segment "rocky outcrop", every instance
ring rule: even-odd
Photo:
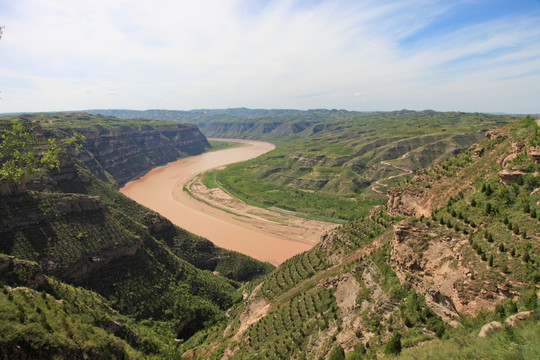
[[[16,182],[10,179],[3,179],[5,180],[0,180],[0,196],[6,196],[22,194],[26,192],[27,191],[26,187],[26,183],[24,181],[19,183]]]
[[[505,135],[499,130],[489,130],[485,132],[485,137],[490,140],[497,140],[504,137]]]
[[[510,326],[514,326],[520,321],[526,320],[528,318],[533,314],[533,311],[525,311],[514,315],[510,316],[505,320],[505,324]]]
[[[529,152],[530,156],[534,159],[533,160],[536,164],[540,164],[540,150],[533,150]]]
[[[0,211],[3,216],[0,219],[0,237],[4,231],[5,233],[21,228],[31,228],[41,222],[52,219],[57,219],[72,213],[81,213],[106,209],[106,205],[98,197],[74,194],[49,194],[43,197],[48,201],[56,203],[53,207],[46,209],[40,208],[38,199],[29,194],[21,194],[20,196],[10,199],[9,212]]]
[[[124,339],[128,338],[129,339],[135,339],[139,338],[139,334],[137,333],[126,325],[120,323],[116,321],[109,319],[102,319],[95,324],[108,332],[117,336]]]
[[[524,172],[520,171],[511,171],[506,169],[498,173],[500,180],[502,183],[507,185],[511,184],[516,183],[520,176],[522,176],[526,175]]]
[[[515,326],[519,322],[525,320],[530,317],[533,313],[533,311],[526,311],[510,316],[505,320],[504,324],[497,321],[493,321],[486,324],[482,327],[478,335],[478,337],[482,338],[486,337],[489,333],[495,329],[500,328],[504,326]]]
[[[119,246],[109,249],[105,249],[92,255],[74,262],[67,266],[61,267],[57,267],[53,261],[48,260],[44,266],[47,273],[56,276],[65,280],[71,281],[78,283],[94,270],[101,268],[114,261],[123,257],[133,256],[141,246],[143,242],[143,239],[139,239],[129,246]]]
[[[415,216],[419,217],[424,216],[431,216],[432,211],[431,208],[431,201],[426,199],[425,197],[420,194],[401,188],[392,188],[387,191],[387,207],[389,214],[396,215],[411,216]]]
[[[40,289],[48,282],[43,274],[40,266],[36,263],[29,261],[17,259],[13,256],[0,255],[0,282],[1,282],[12,287],[21,287],[19,286],[30,288],[35,290]]]
[[[115,186],[119,187],[145,173],[154,167],[159,166],[186,156],[202,153],[210,145],[196,125],[176,124],[171,124],[167,126],[162,125],[135,127],[128,126],[121,128],[104,128],[100,130],[78,130],[86,139],[80,153],[74,154],[76,159],[84,164],[94,175],[104,180],[108,180],[107,173],[115,179]]]
[[[471,271],[468,264],[463,261],[462,247],[467,246],[467,240],[465,236],[442,227],[434,229],[420,222],[404,222],[397,225],[391,243],[391,263],[398,276],[403,281],[408,281],[414,286],[416,290],[424,295],[428,306],[446,321],[450,322],[458,317],[462,313],[474,313],[483,308],[493,309],[500,301],[518,294],[506,288],[498,287],[490,282],[479,279],[471,280]]]
[[[497,328],[501,328],[503,326],[502,323],[501,323],[497,321],[493,321],[484,325],[481,329],[479,335],[478,333],[478,337],[483,338],[487,336],[489,332]]]

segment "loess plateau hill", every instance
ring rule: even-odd
[[[540,126],[535,118],[456,113],[408,112],[364,114],[325,110],[307,111],[234,109],[230,110],[168,113],[156,111],[154,116],[173,121],[121,120],[109,116],[74,113],[21,115],[1,118],[3,130],[17,117],[32,135],[32,146],[39,153],[48,138],[71,136],[75,130],[87,138],[81,150],[62,153],[60,169],[41,170],[22,185],[4,183],[0,200],[0,358],[60,358],[309,359],[363,359],[386,358],[427,359],[532,359],[540,357],[540,317],[538,310],[540,275]],[[206,134],[274,140],[278,148],[266,155],[212,174],[216,183],[241,198],[269,207],[279,207],[308,215],[343,221],[342,225],[326,234],[315,247],[286,261],[277,268],[220,248],[175,226],[167,220],[118,193],[115,188],[155,166],[208,149],[209,143],[196,126],[178,122],[195,122]],[[282,192],[291,200],[288,208],[273,195]],[[152,115],[115,111],[133,118]],[[245,182],[234,181],[241,173]]]

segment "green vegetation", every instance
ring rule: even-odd
[[[239,146],[240,145],[236,142],[227,141],[219,140],[210,140],[212,139],[208,140],[210,147],[209,151],[217,151],[235,147]]]
[[[344,219],[349,220],[366,215],[371,207],[382,204],[383,200],[368,200],[360,202],[355,199],[341,199],[335,196],[323,193],[313,193],[309,191],[295,188],[291,186],[281,186],[265,180],[265,169],[258,166],[257,163],[267,164],[264,159],[270,159],[269,155],[263,155],[255,160],[245,163],[233,164],[223,171],[218,172],[214,177],[221,185],[235,196],[248,203],[266,207],[275,207],[291,211],[297,211],[331,219]],[[246,167],[256,169],[258,182],[246,176]]]
[[[60,151],[66,151],[66,147],[74,146],[76,149],[80,149],[85,139],[82,135],[76,132],[71,137],[62,139],[59,145],[55,138],[48,138],[46,145],[33,143],[34,138],[24,124],[17,120],[12,122],[11,126],[5,127],[1,136],[0,149],[0,161],[3,165],[0,169],[0,180],[7,179],[20,183],[28,177],[33,175],[42,168],[47,169],[59,168],[60,162],[59,157]],[[36,152],[36,147],[39,147],[38,154]]]
[[[350,220],[367,215],[371,207],[385,203],[384,195],[388,187],[408,177],[416,171],[436,162],[444,160],[460,149],[464,149],[482,138],[481,130],[510,121],[510,118],[480,114],[421,112],[402,111],[390,113],[373,113],[367,114],[340,112],[332,115],[321,113],[309,121],[304,119],[304,113],[274,120],[281,127],[302,123],[302,131],[277,132],[278,128],[266,133],[254,133],[252,126],[242,135],[276,142],[277,149],[256,159],[230,166],[216,175],[217,182],[235,196],[259,206],[273,207],[330,218]]]
[[[21,353],[39,358],[61,356],[71,353],[92,357],[143,358],[169,353],[179,355],[173,338],[186,339],[197,331],[223,320],[225,311],[243,298],[236,289],[244,283],[272,270],[274,266],[257,261],[241,254],[217,248],[210,242],[176,227],[167,220],[120,194],[111,187],[114,178],[97,179],[85,166],[84,155],[80,161],[65,153],[57,168],[38,171],[24,189],[0,196],[0,238],[0,259],[8,263],[13,261],[14,267],[4,276],[0,275],[0,282],[10,286],[31,286],[66,304],[76,306],[87,298],[105,304],[102,308],[92,310],[86,307],[58,318],[56,307],[51,307],[53,313],[49,317],[47,303],[32,304],[33,310],[24,308],[23,314],[31,314],[31,322],[19,314],[15,322],[2,324],[2,348],[14,354],[19,345]],[[72,134],[73,129],[62,130],[71,124],[72,114],[64,115],[33,115],[43,122],[50,117],[62,123],[49,127],[43,134],[39,125],[25,121],[15,122],[15,133],[31,140],[25,143],[25,151],[38,159],[44,146],[54,145],[55,134]],[[84,286],[84,294],[74,297],[60,290],[75,284]],[[93,144],[85,143],[77,155],[89,153],[89,147],[97,145],[95,135],[91,135]],[[104,131],[115,131],[113,120],[102,130],[95,124],[88,124],[88,128]],[[12,139],[11,124],[4,126],[4,139]],[[100,144],[92,150],[107,152],[106,146]],[[127,322],[138,333],[146,335],[131,335]],[[116,330],[115,322],[120,323],[123,330]],[[6,290],[7,300],[15,296]],[[172,125],[155,123],[165,129]],[[150,126],[144,130],[153,133],[155,129]],[[42,273],[59,279],[44,278]],[[51,157],[57,159],[58,152],[54,152]],[[75,123],[82,121],[77,114]]]
[[[486,138],[470,146],[487,128],[510,118],[473,114],[400,111],[388,114],[363,114],[338,111],[297,112],[284,110],[273,113],[236,109],[240,120],[231,125],[232,111],[209,111],[213,124],[198,111],[184,115],[214,129],[281,139],[276,150],[259,159],[205,174],[203,181],[209,186],[223,186],[240,196],[263,205],[351,220],[323,236],[319,244],[274,268],[241,254],[216,248],[211,242],[188,233],[115,191],[111,185],[117,180],[112,166],[104,177],[81,156],[113,145],[103,142],[82,148],[77,158],[64,159],[59,169],[38,171],[26,191],[0,195],[0,357],[61,358],[69,356],[93,358],[286,359],[439,358],[537,358],[540,353],[540,335],[537,288],[539,283],[539,168],[540,127],[529,117],[485,134]],[[57,130],[60,137],[72,135],[65,124],[53,130],[54,119],[44,136],[31,132],[32,144],[44,144]],[[158,136],[145,139],[159,147],[158,137],[167,145],[178,133],[160,122]],[[158,157],[114,158],[101,158],[100,165],[115,158],[146,165]],[[494,320],[504,325],[478,338],[481,327]],[[387,207],[379,205],[386,185],[395,183]],[[517,323],[510,325],[509,317],[528,310]],[[85,115],[59,114],[60,122]],[[113,119],[104,134],[118,126]],[[45,124],[49,115],[35,115]]]
[[[230,311],[231,319],[216,332],[225,334],[213,336],[205,332],[196,335],[185,344],[185,349],[196,349],[202,357],[219,358],[225,354],[234,354],[233,359],[246,359],[255,354],[259,358],[374,358],[382,356],[413,358],[432,358],[444,353],[451,358],[533,358],[538,355],[538,302],[535,285],[538,281],[538,200],[538,168],[529,152],[535,149],[518,145],[536,143],[537,125],[528,118],[500,130],[473,147],[419,172],[413,179],[402,182],[392,193],[398,200],[406,196],[421,204],[430,204],[433,213],[430,217],[409,215],[405,204],[395,200],[388,209],[398,215],[391,216],[380,207],[371,209],[370,215],[349,222],[325,236],[319,245],[286,261],[273,272],[246,287],[247,300]],[[481,339],[477,337],[481,327],[491,321],[502,321],[519,311],[535,310],[532,318],[512,328],[507,326]],[[476,309],[473,316],[457,313],[452,302],[443,287],[450,287],[463,306],[478,299],[493,304],[494,311]],[[507,170],[523,172],[513,183],[500,182],[501,162],[507,158]],[[260,319],[243,327],[246,316],[261,309],[267,309]],[[245,167],[251,171],[262,171],[253,162]],[[490,341],[495,343],[493,353],[488,352]],[[463,277],[464,268],[471,275]],[[217,173],[218,184],[223,183]]]
[[[203,174],[202,181],[205,186],[209,189],[212,189],[220,187],[219,186],[216,180],[216,174],[220,171],[216,170],[212,170]]]
[[[420,347],[404,351],[398,359],[423,359],[444,358],[453,359],[457,358],[478,359],[532,359],[537,357],[540,352],[540,322],[537,315],[515,327],[505,327],[493,330],[486,338],[478,338],[477,331],[458,335],[439,340],[435,340]]]

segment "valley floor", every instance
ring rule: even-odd
[[[277,265],[296,254],[308,250],[317,243],[322,235],[337,225],[330,223],[305,219],[286,213],[268,210],[248,205],[236,199],[219,189],[207,189],[199,180],[198,174],[220,166],[254,157],[273,149],[273,144],[254,141],[236,140],[245,144],[244,146],[208,153],[174,162],[162,167],[156,168],[141,178],[126,185],[121,191],[126,195],[166,217],[174,223],[198,235],[206,237],[218,246],[240,252],[261,260]],[[189,187],[191,195],[183,189]]]

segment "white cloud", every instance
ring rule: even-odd
[[[515,16],[500,17],[467,24],[456,23],[455,29],[421,36],[426,27],[436,25],[464,3],[421,0],[393,1],[321,1],[317,2],[225,0],[185,1],[161,0],[152,1],[100,0],[77,2],[69,0],[19,0],[10,3],[0,0],[0,11],[6,11],[6,19],[0,14],[0,24],[6,24],[5,36],[1,41],[0,87],[3,92],[0,111],[31,111],[100,108],[159,108],[182,109],[244,106],[270,108],[343,108],[361,110],[388,110],[404,108],[479,111],[540,112],[537,101],[540,81],[540,11]],[[414,44],[409,44],[408,39],[416,36]]]

